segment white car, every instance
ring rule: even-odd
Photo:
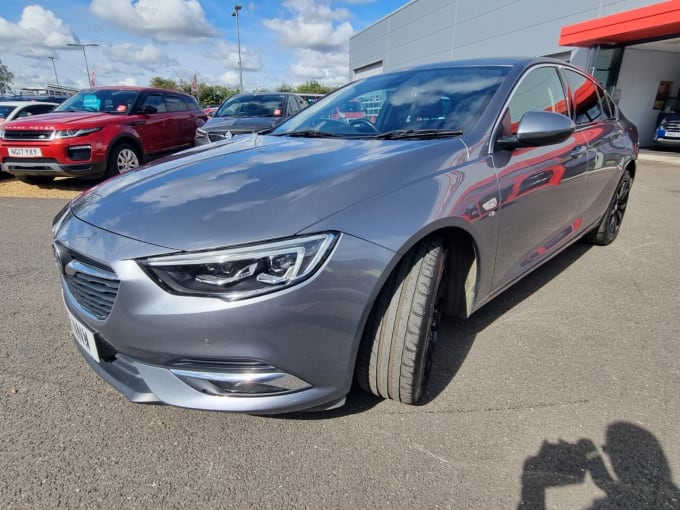
[[[0,101],[0,125],[6,122],[19,118],[51,112],[59,103],[48,102],[28,101]]]

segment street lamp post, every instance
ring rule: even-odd
[[[48,58],[51,60],[54,72],[56,83],[57,86],[59,86],[59,82],[57,74],[56,66],[54,61],[54,57],[49,56]]]
[[[83,44],[69,43],[68,46],[74,47],[78,47],[82,48],[83,53],[86,67],[87,77],[87,83],[91,85],[91,80],[89,68],[87,60],[86,52],[85,48],[88,47],[95,47],[99,46],[98,44],[94,43]]]
[[[242,94],[244,90],[243,85],[242,59],[241,56],[240,33],[239,24],[239,11],[243,8],[238,3],[234,8],[232,15],[236,18],[237,37],[238,45],[238,62],[239,66],[240,86],[240,91]]]

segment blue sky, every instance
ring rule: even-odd
[[[85,50],[89,69],[95,71],[97,85],[147,85],[153,76],[190,81],[195,72],[199,82],[238,87],[239,77],[236,19],[232,14],[235,5],[240,3],[239,19],[244,88],[248,90],[273,88],[285,83],[293,86],[313,79],[330,87],[348,82],[348,51],[349,37],[410,1],[406,0],[315,0],[255,1],[233,0],[3,0],[0,12],[0,60],[14,75],[13,87],[40,86],[59,80],[60,84],[80,88],[88,84],[83,50],[67,44],[98,44]]]

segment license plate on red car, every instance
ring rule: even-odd
[[[26,158],[41,157],[42,153],[40,148],[11,147],[7,150],[9,150],[9,155],[12,157]]]

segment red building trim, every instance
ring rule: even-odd
[[[661,3],[563,27],[560,34],[559,45],[566,46],[591,47],[597,45],[610,45],[633,44],[642,41],[680,36],[680,0],[672,0]]]

